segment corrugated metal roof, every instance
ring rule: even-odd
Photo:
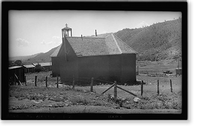
[[[9,69],[17,69],[23,67],[21,66],[11,66],[13,67],[9,67]]]
[[[137,53],[137,52],[124,42],[113,34],[109,34],[103,37],[67,37],[66,39],[69,43],[78,57],[87,56],[94,56],[105,55],[124,54],[133,54]],[[52,57],[56,57],[61,47],[60,45],[54,52],[51,56]]]
[[[40,63],[31,63],[35,66]]]
[[[38,63],[42,66],[51,66],[53,64],[50,62],[47,62],[43,63]]]
[[[31,64],[29,65],[23,65],[24,67],[29,68],[34,68],[35,66]]]
[[[39,63],[31,63],[36,66],[36,65],[40,64],[42,66],[51,66],[53,64],[50,62],[43,62]]]

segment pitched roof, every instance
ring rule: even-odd
[[[109,54],[121,54],[121,52],[118,46],[117,45],[113,35],[109,35],[105,37],[105,43],[106,41],[105,45],[106,44],[108,51],[109,49]]]
[[[133,53],[138,53],[136,51],[132,49],[129,45],[124,42],[119,38],[115,35],[113,33],[114,39],[115,39],[117,43],[116,43],[119,47],[122,53],[122,54]]]
[[[105,44],[105,39],[103,38],[87,37],[70,37],[68,38],[67,39],[67,40],[71,46],[78,57],[85,56],[103,55],[108,55],[109,53],[109,52],[106,45]]]
[[[117,37],[113,34],[108,34],[107,36],[103,37],[68,37],[67,36],[66,41],[68,41],[75,53],[76,53],[77,57],[88,56],[93,56],[106,55],[123,54],[133,54],[137,53],[136,51],[132,49],[132,48]],[[57,55],[59,51],[61,46],[59,46],[60,47],[56,49],[56,51],[50,56],[53,57]]]
[[[58,48],[49,56],[52,57],[57,57],[58,54],[62,44],[61,43],[59,47],[58,45]]]

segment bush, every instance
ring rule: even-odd
[[[80,96],[75,96],[69,99],[72,103],[74,105],[79,105],[77,104],[86,105],[90,103],[91,103],[91,102],[82,96],[78,95]]]
[[[15,65],[20,66],[22,65],[22,61],[20,60],[16,60],[14,63]]]
[[[42,66],[39,64],[38,63],[35,67],[35,72],[39,72],[42,71]]]

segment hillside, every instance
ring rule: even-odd
[[[54,48],[53,48],[47,52],[43,53],[41,53],[32,58],[26,59],[28,60],[23,61],[24,64],[36,63],[45,62],[50,62],[51,61],[51,57],[50,56],[55,50],[58,46]]]
[[[35,54],[27,56],[21,56],[9,57],[9,59],[10,61],[21,60],[23,61],[28,59],[33,58],[40,54],[41,53],[36,53],[38,54]]]
[[[115,34],[139,53],[138,56],[138,60],[156,60],[171,59],[175,59],[181,57],[181,18],[178,18],[180,19],[169,21],[167,21],[151,25],[143,28],[131,29],[124,29],[115,33]]]

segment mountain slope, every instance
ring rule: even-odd
[[[10,61],[21,60],[23,61],[28,59],[33,58],[41,53],[39,53],[35,54],[26,56],[21,56],[9,57],[9,59]]]
[[[181,19],[179,18],[180,19],[154,24],[152,25],[147,27],[135,29],[124,29],[115,33],[115,34],[139,53],[138,55],[138,59],[141,60],[155,60],[170,59],[177,58],[181,56]]]
[[[56,49],[57,48],[59,47],[58,46],[54,48],[53,48],[47,52],[43,53],[41,53],[32,58],[30,58],[23,62],[25,64],[35,63],[44,62],[50,62],[51,61],[51,57],[50,56]]]

